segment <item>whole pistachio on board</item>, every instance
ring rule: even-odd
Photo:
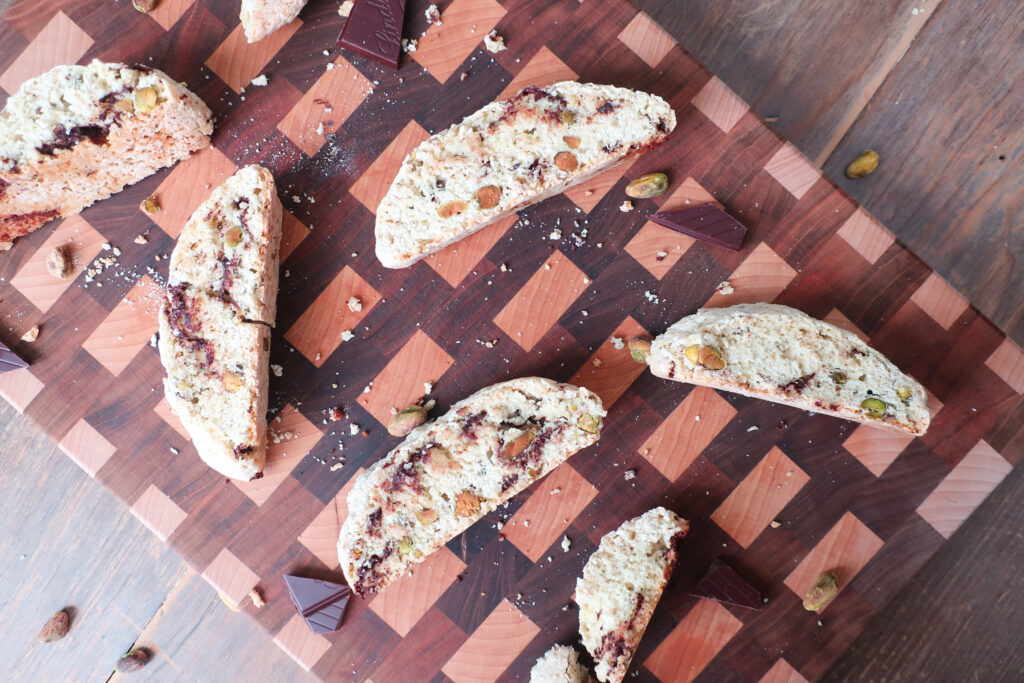
[[[629,196],[635,198],[650,198],[658,196],[662,194],[667,190],[669,182],[667,174],[659,172],[654,172],[639,177],[630,182],[625,189],[625,193]]]
[[[150,658],[148,653],[144,650],[138,649],[134,649],[121,657],[118,661],[115,666],[116,671],[120,673],[131,673],[139,671],[147,665]]]
[[[820,612],[836,597],[839,591],[838,578],[834,572],[828,571],[821,575],[816,582],[806,594],[803,600],[803,607],[808,611]]]
[[[879,162],[879,155],[873,150],[870,149],[863,152],[848,165],[845,172],[848,178],[855,179],[868,175],[876,170]]]
[[[69,627],[69,615],[66,611],[62,610],[53,614],[44,625],[38,635],[38,641],[45,643],[51,643],[61,639],[67,634]]]

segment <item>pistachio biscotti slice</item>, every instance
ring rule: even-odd
[[[555,645],[537,660],[530,673],[530,683],[589,683],[593,680],[586,669],[579,661],[579,655],[574,647],[562,645]]]
[[[338,550],[341,567],[351,588],[362,596],[375,594],[462,531],[562,463],[573,454],[597,441],[605,411],[598,396],[586,389],[541,378],[527,377],[492,385],[453,405],[445,415],[412,431],[401,444],[359,476],[348,496],[348,514],[340,533]]]
[[[678,545],[689,529],[689,523],[671,511],[658,507],[624,523],[601,539],[598,548],[588,560],[576,585],[576,600],[580,609],[579,617],[582,643],[594,659],[597,678],[607,683],[617,683],[623,679],[677,561]]]
[[[168,285],[173,286],[183,282],[231,302],[245,320],[262,322],[273,326],[276,314],[276,300],[279,278],[279,249],[282,227],[282,209],[271,173],[265,168],[255,165],[242,168],[217,188],[194,213],[179,236],[171,258]]]
[[[931,419],[924,388],[854,334],[811,317],[798,310],[781,305],[762,303],[702,310],[677,322],[653,341],[647,361],[653,374],[667,379],[708,386],[915,435],[925,434]]]
[[[72,215],[208,145],[213,126],[213,114],[198,97],[165,74],[155,69],[94,61],[87,66],[59,66],[24,83],[0,112],[0,249],[9,249],[14,238],[31,232],[53,218]]]
[[[448,129],[428,138],[409,154],[377,210],[375,229],[377,257],[385,267],[404,268],[489,224],[520,209],[554,195],[664,141],[677,124],[673,109],[659,96],[623,88],[566,81],[539,88],[529,86],[510,99],[489,104]]]
[[[250,166],[239,170],[212,193],[187,222],[172,254],[166,300],[160,314],[160,357],[167,374],[164,384],[167,401],[185,425],[201,458],[212,468],[229,477],[246,480],[260,477],[265,460],[270,328],[274,323],[281,227],[281,209],[272,176],[265,168]]]
[[[305,5],[307,0],[241,0],[240,19],[248,43],[257,42],[278,29],[290,23],[294,20]]]

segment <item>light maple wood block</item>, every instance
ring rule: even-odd
[[[530,351],[582,293],[587,285],[585,274],[567,257],[559,251],[555,251],[495,317],[494,322],[525,350]]]
[[[735,290],[733,294],[725,295],[714,293],[704,305],[709,308],[731,306],[740,303],[750,303],[771,302],[783,291],[796,276],[796,271],[772,250],[767,244],[762,242],[753,250],[727,279]]]
[[[742,622],[731,614],[726,607],[715,601],[704,599],[698,602],[644,662],[644,666],[660,680],[687,683],[694,680],[707,665],[743,626]]]
[[[467,566],[447,548],[442,547],[388,586],[371,601],[370,608],[401,636],[405,637]]]
[[[253,78],[257,77],[272,59],[302,25],[302,21],[297,18],[289,24],[275,31],[263,39],[253,44],[247,43],[241,23],[239,23],[223,42],[217,47],[206,61],[206,65],[234,91],[239,93],[250,84]]]
[[[743,117],[749,109],[748,105],[720,79],[716,75],[712,77],[690,102],[724,133],[728,133]]]
[[[618,35],[619,39],[653,69],[657,66],[676,44],[674,38],[648,15],[641,11],[634,17]]]
[[[601,399],[604,407],[607,411],[643,372],[647,366],[633,360],[626,344],[634,337],[651,337],[646,329],[632,318],[628,316],[613,332],[608,341],[601,344],[590,358],[586,361],[569,381],[570,384],[586,387],[597,394]],[[623,347],[617,350],[611,341],[614,337],[622,341]]]
[[[494,681],[541,630],[507,599],[501,602],[477,628],[442,668],[443,672],[456,683],[468,683],[480,681]]]
[[[393,414],[392,409],[401,410],[424,397],[424,383],[436,384],[453,363],[453,359],[422,330],[417,330],[406,344],[392,358],[376,377],[370,392],[360,394],[357,401],[383,425],[387,424]]]
[[[442,12],[440,25],[432,24],[424,36],[418,39],[416,52],[410,53],[410,57],[426,69],[441,83],[445,83],[477,47],[481,45],[484,38],[507,12],[496,0],[453,0]]]
[[[539,482],[527,490],[530,497],[502,527],[502,535],[535,563],[558,540],[563,536],[570,523],[586,508],[597,494],[597,489],[568,464],[563,464],[547,475]]]
[[[697,385],[639,448],[640,455],[646,459],[670,481],[676,481],[736,414],[736,410],[713,389]]]
[[[366,209],[375,214],[381,200],[394,180],[405,157],[418,145],[430,136],[415,120],[411,120],[395,137],[352,186],[349,191]]]

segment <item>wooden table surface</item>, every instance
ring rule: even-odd
[[[1024,157],[1024,55],[1019,36],[1024,6],[1004,0],[889,0],[842,11],[826,0],[792,0],[782,3],[723,0],[707,3],[637,0],[639,4],[765,117],[778,117],[774,125],[1013,338],[1024,342],[1024,298],[1018,294],[1024,277],[1024,234],[1013,229],[1024,221],[1021,162]],[[0,674],[33,680],[92,680],[108,677],[118,656],[137,642],[158,655],[146,672],[152,680],[305,680],[305,675],[248,620],[224,606],[210,587],[8,405],[0,403],[0,444],[4,444],[0,507],[0,640]],[[1018,467],[855,643],[825,678],[829,680],[897,680],[1018,681],[1024,679],[1024,655],[1018,645],[1024,602],[1024,578],[1015,566],[1024,552],[1024,473]],[[99,616],[96,636],[59,652],[33,646],[34,634],[58,602]],[[842,168],[868,146],[877,150],[883,159],[877,173],[855,182],[842,178]]]

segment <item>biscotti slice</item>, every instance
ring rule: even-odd
[[[668,379],[713,387],[915,435],[925,434],[931,418],[924,388],[854,334],[785,306],[763,303],[701,310],[680,320],[654,340],[647,362],[653,374]]]
[[[282,209],[271,172],[259,166],[249,166],[241,169],[219,186],[194,213],[180,234],[171,258],[168,281],[169,286],[185,283],[231,302],[246,320],[274,325],[279,275],[279,249],[282,225]]]
[[[166,302],[159,315],[159,348],[161,361],[167,373],[164,383],[166,399],[187,430],[201,458],[213,469],[228,477],[247,481],[261,476],[266,456],[266,422],[270,328],[264,324],[245,322],[233,305],[202,290],[180,284],[168,289]]]
[[[376,593],[468,527],[559,465],[573,454],[597,441],[605,411],[598,396],[586,389],[541,378],[527,377],[492,385],[453,405],[445,415],[412,431],[401,444],[359,476],[347,498],[348,514],[340,533],[338,550],[341,567],[351,588],[363,597]]]
[[[677,561],[679,543],[689,530],[689,523],[665,508],[658,507],[624,523],[601,539],[598,548],[588,560],[576,585],[576,601],[580,607],[579,617],[582,643],[594,659],[597,678],[607,683],[622,681]]]
[[[375,229],[377,258],[388,268],[404,268],[489,224],[584,181],[664,141],[677,124],[673,109],[659,96],[618,87],[566,81],[541,88],[527,87],[509,100],[493,102],[448,129],[428,138],[409,154],[377,210]]]
[[[292,22],[306,4],[306,0],[241,0],[240,19],[248,43],[257,42],[278,29]]]
[[[213,114],[197,96],[160,71],[140,66],[132,68],[122,64],[94,61],[87,66],[59,66],[24,83],[0,112],[0,249],[9,249],[14,238],[31,232],[53,218],[72,215],[208,145],[213,126]]]
[[[537,660],[530,673],[530,683],[590,683],[592,679],[587,670],[579,661],[579,655],[575,648],[562,645],[555,645]]]

